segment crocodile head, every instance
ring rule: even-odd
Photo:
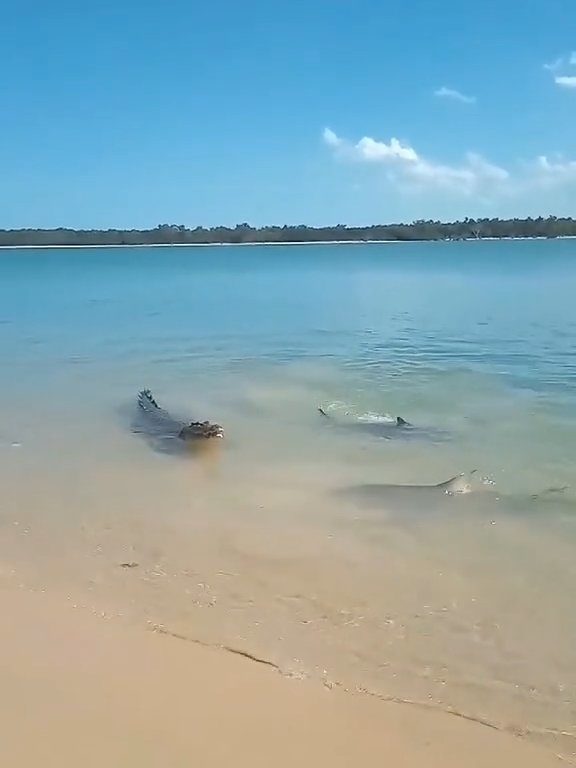
[[[206,422],[193,422],[182,428],[179,434],[180,438],[186,441],[191,441],[200,439],[217,438],[224,438],[224,429],[218,424]]]

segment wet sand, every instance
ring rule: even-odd
[[[493,729],[451,715],[326,688],[315,682],[283,678],[274,668],[220,649],[203,647],[176,638],[91,615],[86,609],[75,608],[63,597],[4,586],[0,592],[0,606],[5,620],[0,631],[0,685],[3,693],[0,716],[0,755],[10,768],[59,767],[157,768],[195,765],[248,767],[309,765],[326,766],[380,765],[470,768],[499,765],[543,768],[561,765],[558,759],[544,749]]]

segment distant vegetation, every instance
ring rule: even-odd
[[[409,224],[376,225],[367,227],[350,227],[343,225],[316,228],[303,225],[293,226],[274,226],[255,228],[245,223],[233,227],[195,228],[191,229],[181,225],[162,224],[151,230],[76,230],[63,228],[50,230],[36,229],[0,230],[0,245],[8,246],[83,245],[219,244],[261,243],[266,242],[279,243],[294,242],[307,243],[325,241],[373,241],[378,240],[409,241],[481,238],[541,237],[550,238],[576,235],[576,219],[552,217],[503,220],[497,219],[465,219],[459,222],[447,223],[419,220]]]

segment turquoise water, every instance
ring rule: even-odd
[[[572,471],[568,456],[576,422],[576,395],[573,383],[576,369],[575,243],[567,241],[550,241],[216,248],[41,250],[4,251],[0,256],[0,344],[4,361],[0,393],[23,402],[58,387],[60,401],[84,400],[83,411],[105,419],[144,385],[166,398],[174,398],[193,417],[229,417],[235,427],[280,429],[288,421],[312,422],[315,405],[335,403],[354,414],[400,414],[417,424],[452,429],[454,456],[463,457],[487,474],[526,474],[520,483],[570,484]],[[249,408],[269,408],[270,423],[248,414]],[[479,447],[493,441],[487,456]],[[46,396],[41,407],[51,409]]]
[[[0,260],[0,303],[3,348],[12,363],[63,364],[78,362],[109,365],[128,358],[140,364],[191,366],[202,364],[225,370],[235,363],[252,359],[285,362],[304,359],[329,359],[341,365],[369,368],[371,375],[402,372],[421,368],[466,369],[504,376],[508,384],[546,393],[571,392],[576,322],[573,294],[576,271],[573,241],[496,242],[276,247],[3,251]]]
[[[531,495],[573,484],[576,443],[576,240],[550,241],[249,247],[7,250],[0,252],[1,466],[2,494],[0,556],[20,582],[73,594],[91,608],[264,654],[292,674],[316,676],[388,696],[417,700],[547,738],[573,727],[576,623],[570,598],[576,585],[573,489],[532,499]],[[148,385],[165,406],[195,419],[209,418],[223,424],[228,435],[215,466],[156,452],[129,429],[135,393]],[[476,467],[480,502],[430,515],[418,505],[406,519],[391,507],[368,511],[338,500],[333,490],[360,482],[432,483]],[[422,439],[383,440],[360,431],[328,428],[315,409],[321,405],[347,425],[401,415],[422,430]],[[138,561],[138,569],[118,570],[123,560]]]

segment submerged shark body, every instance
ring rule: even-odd
[[[467,474],[463,473],[438,484],[411,485],[377,484],[364,484],[355,487],[357,491],[369,495],[395,492],[396,493],[431,493],[444,496],[452,496],[472,493],[472,488],[470,477],[477,471],[475,470]]]
[[[339,497],[353,502],[356,507],[383,511],[390,515],[404,519],[418,517],[432,513],[445,514],[460,512],[482,516],[492,519],[500,511],[512,514],[526,514],[532,511],[541,511],[544,505],[548,511],[563,514],[573,511],[574,500],[565,494],[567,487],[549,488],[535,494],[504,495],[483,486],[474,487],[471,481],[476,471],[463,473],[438,484],[426,485],[362,484],[347,487],[336,492]]]
[[[439,484],[427,485],[362,484],[349,487],[338,492],[341,495],[354,500],[364,506],[395,509],[399,506],[405,506],[425,508],[445,503],[447,499],[471,494],[472,490],[470,475],[461,474]]]

